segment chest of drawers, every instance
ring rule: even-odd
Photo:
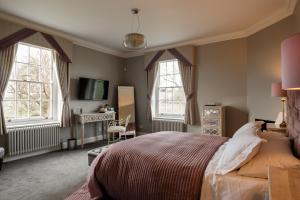
[[[225,107],[221,106],[204,106],[202,110],[201,122],[201,126],[202,134],[210,135],[223,136],[225,135]]]

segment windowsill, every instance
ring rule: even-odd
[[[41,125],[56,124],[61,122],[59,121],[50,119],[46,119],[44,120],[28,121],[20,121],[10,122],[6,122],[6,128],[16,128],[30,126],[36,126]]]
[[[167,116],[165,117],[153,117],[153,120],[158,121],[170,121],[179,122],[183,122],[184,120],[184,118],[182,117],[173,117]]]

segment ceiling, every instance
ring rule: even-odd
[[[181,0],[90,0],[86,1],[82,0],[0,0],[0,17],[9,19],[20,23],[24,23],[33,28],[45,30],[50,33],[69,38],[75,43],[79,45],[88,47],[108,53],[125,57],[135,55],[135,53],[126,52],[122,46],[124,35],[130,31],[132,17],[130,13],[130,8],[137,8],[141,9],[140,17],[141,19],[141,32],[146,35],[148,41],[149,51],[157,49],[189,44],[197,45],[231,39],[245,37],[292,14],[297,0]]]

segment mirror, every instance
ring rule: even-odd
[[[134,87],[130,86],[118,86],[118,115],[119,119],[127,119],[125,118],[129,115],[131,115],[131,116],[127,130],[135,130],[135,110],[134,91]]]

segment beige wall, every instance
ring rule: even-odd
[[[261,31],[247,38],[248,56],[247,79],[247,106],[249,111],[250,119],[259,118],[275,120],[277,115],[281,108],[280,99],[278,98],[271,97],[271,84],[272,82],[281,80],[281,68],[280,45],[282,40],[300,30],[300,3],[298,3],[293,15]]]
[[[151,125],[147,119],[146,118],[146,106],[147,98],[146,100],[147,92],[146,77],[146,73],[144,69],[144,56],[140,56],[138,57],[130,58],[125,60],[125,66],[127,70],[123,73],[124,75],[124,80],[123,85],[126,86],[134,86],[135,88],[135,93],[136,115],[135,113],[136,118],[136,122],[138,130],[142,132],[151,132]]]
[[[102,105],[108,104],[117,107],[117,86],[122,83],[123,78],[122,73],[123,67],[123,59],[118,57],[103,53],[83,47],[75,45],[73,47],[73,63],[70,69],[70,83],[71,109],[78,110],[83,109],[83,112],[92,112],[98,109]],[[108,101],[99,101],[77,100],[77,92],[78,81],[79,77],[83,77],[99,79],[108,80],[109,82],[109,86]],[[93,123],[86,126],[85,128],[86,132],[85,137],[91,137],[96,136],[97,132],[99,128],[97,124]],[[64,139],[68,138],[69,134],[67,134],[68,131],[64,130]]]
[[[235,40],[196,47],[195,63],[196,71],[196,89],[199,109],[206,103],[214,102],[221,103],[227,107],[227,118],[226,129],[229,136],[242,124],[247,121],[246,104],[246,39],[242,39],[238,40]],[[137,115],[137,119],[139,130],[145,132],[151,132],[151,124],[146,118],[145,108],[146,102],[146,73],[144,69],[143,55],[139,57],[126,59],[126,65],[128,69],[125,75],[125,84],[135,86],[136,90]],[[188,130],[192,132],[200,132],[199,122],[197,126],[188,127]]]
[[[246,55],[246,39],[240,39],[206,45],[197,47],[196,60],[196,86],[198,106],[201,113],[203,105],[210,103],[219,103],[226,106],[226,135],[231,136],[234,132],[238,128],[247,121],[248,117],[246,110],[246,61],[247,63]],[[188,127],[188,131],[195,132],[200,132],[200,125],[196,126]]]

